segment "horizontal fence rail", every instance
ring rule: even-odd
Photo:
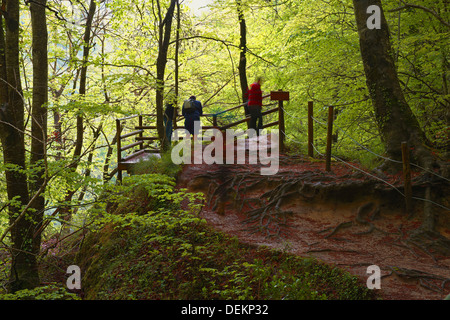
[[[118,174],[117,180],[122,181],[122,170],[129,170],[131,165],[136,162],[148,153],[159,153],[160,149],[155,147],[151,147],[151,143],[159,141],[159,137],[157,135],[155,122],[148,124],[144,124],[144,118],[155,117],[156,119],[156,114],[142,114],[138,115],[132,115],[116,119],[117,168],[115,170]],[[262,112],[263,119],[270,114],[278,112],[278,119],[269,123],[263,124],[263,128],[278,126],[280,131],[280,150],[284,150],[285,131],[283,101],[289,101],[289,92],[278,90],[262,96],[263,100],[269,98],[273,101],[278,101],[278,106]],[[208,125],[202,126],[202,130],[215,129],[224,130],[232,128],[250,121],[250,116],[246,115],[243,119],[222,125],[218,125],[218,116],[234,111],[241,110],[246,106],[246,102],[216,113],[206,113],[201,116],[204,118],[212,118],[212,125]],[[178,122],[184,120],[184,116],[179,115],[175,112],[173,123],[173,129],[185,129],[184,125],[178,125]],[[138,121],[128,129],[125,124]],[[154,135],[150,135],[151,130],[155,132]],[[126,155],[122,155],[125,151]]]

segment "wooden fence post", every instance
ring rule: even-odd
[[[334,108],[333,106],[329,106],[328,120],[327,135],[326,157],[326,171],[331,171],[331,152],[332,140],[333,122]]]
[[[139,115],[139,127],[141,127],[142,129],[143,125],[143,116],[141,115]],[[142,140],[143,136],[143,132],[142,132],[140,133],[139,134],[140,139],[141,137],[140,141],[144,141]],[[140,150],[144,149],[144,144],[143,142],[140,146]]]
[[[308,104],[308,156],[313,158],[314,157],[313,142],[313,117],[313,101],[309,101]]]
[[[407,142],[402,142],[401,145],[402,153],[403,171],[404,185],[405,205],[406,213],[410,215],[412,214],[412,194],[411,173],[410,166],[409,151]]]
[[[285,131],[285,123],[284,116],[283,101],[281,100],[279,100],[279,130],[281,131],[280,134],[280,151],[283,152],[284,152]]]
[[[117,158],[118,174],[117,179],[120,183],[122,180],[122,171],[119,167],[119,163],[121,162],[121,137],[120,139],[121,133],[121,124],[119,119],[116,119],[116,135],[117,153]]]

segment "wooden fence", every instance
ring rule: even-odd
[[[122,181],[122,171],[129,171],[132,165],[147,157],[152,153],[160,154],[160,149],[157,145],[159,141],[156,124],[156,114],[140,114],[116,119],[117,168],[113,171],[118,173],[117,180]],[[274,113],[278,113],[278,120],[263,124],[263,128],[278,126],[280,133],[280,151],[284,150],[285,132],[285,127],[283,101],[289,101],[289,92],[279,91],[273,91],[269,94],[263,96],[263,100],[268,98],[272,101],[278,101],[277,106],[269,109],[262,112],[263,119],[268,115]],[[226,110],[212,114],[205,113],[201,117],[210,119],[211,125],[202,126],[202,130],[215,128],[222,131],[251,121],[249,116],[233,122],[219,125],[218,117],[233,111],[243,110],[245,104],[241,104]],[[177,124],[185,119],[180,115],[175,115],[173,129],[183,129],[184,125]],[[149,124],[144,123],[144,120],[150,119],[155,119]]]

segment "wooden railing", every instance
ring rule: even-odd
[[[156,114],[144,114],[140,115],[134,115],[118,119],[116,119],[117,168],[118,180],[122,181],[122,170],[129,170],[131,165],[143,158],[149,153],[160,153],[160,148],[151,147],[151,143],[159,140],[156,132],[157,128],[155,125],[148,125],[144,124],[144,118],[155,117],[156,119]],[[285,128],[283,102],[289,100],[289,92],[281,91],[272,91],[271,93],[263,96],[263,100],[269,98],[273,101],[279,101],[276,107],[261,112],[263,117],[273,113],[278,112],[278,119],[269,123],[263,124],[263,128],[268,128],[274,126],[278,126],[279,130],[280,144],[280,151],[284,150]],[[241,104],[214,114],[203,114],[202,117],[207,118],[212,118],[212,125],[202,126],[202,130],[215,128],[221,130],[225,130],[242,124],[251,120],[249,116],[234,122],[221,125],[218,124],[218,116],[227,113],[244,108],[245,104]],[[184,119],[183,115],[175,116],[173,129],[183,129],[184,125],[177,124]],[[127,128],[124,124],[137,120],[137,123]],[[149,131],[155,131],[154,136],[148,134]],[[123,151],[127,151],[127,155],[123,156]]]
[[[116,133],[117,155],[117,162],[118,180],[122,181],[122,170],[129,170],[130,165],[141,156],[143,156],[147,153],[158,153],[160,149],[154,148],[148,148],[151,142],[159,140],[157,136],[144,136],[144,132],[148,132],[148,130],[156,130],[156,126],[150,126],[144,125],[144,117],[157,117],[153,114],[143,114],[139,115],[134,115],[117,119],[116,120]],[[131,124],[131,130],[125,126],[125,123],[130,122],[135,122],[137,118],[138,123]],[[123,151],[127,151],[127,155],[123,156]],[[135,138],[130,140],[130,138]]]

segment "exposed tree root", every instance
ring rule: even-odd
[[[262,232],[271,237],[278,236],[287,231],[287,221],[292,212],[282,209],[283,204],[287,204],[292,199],[300,198],[306,201],[327,199],[331,196],[348,200],[357,199],[368,194],[363,190],[369,190],[386,195],[398,196],[394,188],[390,188],[378,180],[365,177],[362,179],[358,173],[350,173],[343,175],[337,175],[316,169],[305,171],[280,171],[277,175],[269,176],[261,176],[257,170],[251,170],[245,165],[220,165],[217,170],[210,171],[196,176],[194,180],[201,179],[195,185],[201,187],[203,191],[207,191],[207,205],[214,211],[220,214],[225,214],[230,207],[241,212],[245,212],[247,216],[244,222],[250,232]],[[373,202],[369,202],[358,208],[354,221],[345,221],[334,227],[323,230],[321,232],[330,231],[324,238],[332,238],[337,240],[336,235],[343,229],[358,225],[367,227],[366,230],[353,233],[355,235],[367,235],[376,231],[386,234],[399,234],[385,231],[375,226],[374,221],[380,214],[380,207]],[[418,247],[431,256],[435,246],[440,246],[445,248],[444,252],[450,252],[449,240],[434,236],[433,240],[417,236],[410,238],[411,243],[403,242],[404,237],[399,237],[398,242],[402,240],[398,245],[407,247],[413,252],[411,245]],[[292,157],[288,159],[281,158],[287,164],[294,162],[306,162],[303,157]]]
[[[330,253],[330,258],[335,260],[334,254],[345,255],[339,262],[361,262],[372,255],[367,252],[371,244],[366,248],[360,248],[359,239],[375,234],[377,240],[385,242],[380,252],[390,259],[404,254],[407,259],[405,267],[410,263],[412,255],[421,263],[413,267],[419,268],[429,262],[427,255],[433,260],[436,267],[443,267],[441,254],[450,256],[450,241],[437,232],[431,232],[424,227],[411,231],[411,228],[417,228],[416,219],[407,221],[396,230],[391,230],[392,223],[383,228],[376,220],[386,213],[381,206],[388,205],[391,211],[398,207],[400,213],[404,198],[397,192],[402,189],[402,181],[387,175],[373,173],[382,179],[391,182],[389,186],[379,180],[369,178],[361,173],[341,171],[328,173],[318,169],[316,165],[305,168],[292,167],[292,171],[284,170],[273,176],[261,176],[257,170],[246,165],[223,165],[203,171],[193,177],[186,175],[186,181],[207,195],[207,207],[218,214],[226,214],[228,210],[245,214],[242,227],[249,232],[279,240],[284,238],[302,241],[306,245],[298,246],[309,254],[320,253]],[[354,217],[345,219],[339,223],[318,232],[323,235],[318,238],[313,236],[314,241],[309,241],[311,234],[301,237],[292,232],[290,220],[292,213],[289,209],[303,204],[330,204],[330,200],[345,204],[358,203],[367,198],[371,200],[356,208]],[[416,281],[416,285],[441,294],[450,288],[450,279],[445,277],[415,270],[391,266],[386,267],[380,258],[380,266],[383,270],[382,278],[396,275],[404,280]],[[447,189],[438,190],[442,185],[430,184],[429,180],[418,176],[413,178],[415,196],[432,201],[443,202],[418,193],[426,190],[427,185],[432,185],[433,197],[443,197]],[[291,166],[293,161],[302,162],[309,162],[300,157],[291,159],[281,157],[279,162]],[[373,262],[352,264],[340,263],[346,266],[369,266]],[[315,228],[315,222],[323,220],[312,218],[311,228]],[[348,241],[340,246],[334,240]],[[438,271],[424,267],[432,273]],[[331,244],[323,239],[333,239]],[[415,205],[422,205],[421,201],[416,201]],[[404,264],[397,260],[398,265]],[[448,206],[444,201],[443,205]]]
[[[353,221],[346,221],[348,222],[343,222],[339,224],[335,227],[333,228],[329,228],[319,231],[319,233],[325,232],[331,229],[332,229],[332,232],[325,236],[325,238],[329,238],[336,234],[339,230],[343,228],[347,228],[353,226]]]
[[[349,250],[343,249],[335,249],[327,248],[323,248],[321,249],[310,249],[306,251],[307,253],[320,252],[331,252],[348,253],[353,253],[360,254],[360,252],[356,250],[347,249]]]
[[[450,256],[450,240],[443,236],[438,232],[429,230],[425,230],[420,228],[410,234],[408,242],[416,246],[431,256],[432,256],[435,261],[436,259],[432,253],[433,252],[446,256]]]
[[[298,193],[296,190],[288,192],[300,180],[284,175],[280,175],[273,177],[265,177],[256,173],[248,172],[224,172],[224,169],[216,172],[204,174],[196,178],[207,178],[210,182],[208,188],[208,206],[212,206],[212,210],[216,211],[220,214],[224,214],[229,201],[241,212],[246,206],[248,218],[244,222],[247,226],[248,230],[252,232],[263,232],[269,237],[281,237],[287,226],[287,217],[293,212],[280,210],[281,203],[283,199]],[[272,186],[275,188],[257,197],[248,197],[249,193],[255,192],[258,188],[267,188]]]
[[[368,230],[355,233],[352,234],[357,235],[366,235],[376,230],[385,234],[399,234],[398,238],[391,244],[410,250],[416,257],[419,257],[414,249],[415,247],[430,257],[434,262],[438,262],[438,259],[434,253],[440,254],[444,256],[450,256],[450,240],[443,236],[438,232],[427,230],[420,228],[412,232],[408,235],[405,235],[401,229],[396,233],[387,232],[375,226],[372,222],[379,214],[380,210],[372,201],[359,207],[355,219],[358,224],[368,226]],[[328,228],[318,232],[322,233],[333,230],[323,238],[330,238],[335,236],[341,229],[351,227],[355,225],[354,221],[345,221],[347,222],[342,222],[333,228]],[[371,217],[368,220],[367,217]]]
[[[450,278],[447,278],[429,273],[417,270],[398,267],[392,266],[387,266],[393,273],[401,278],[408,279],[417,279],[422,287],[440,293],[445,293],[446,289],[450,284]],[[440,283],[440,285],[436,285],[434,282]]]
[[[355,225],[355,223],[368,226],[367,230],[355,233],[352,234],[357,235],[363,235],[368,234],[376,230],[382,233],[389,234],[385,231],[376,227],[371,221],[377,219],[381,209],[372,202],[368,202],[358,208],[356,216],[354,221],[348,221],[340,223],[336,227],[332,228],[327,228],[318,232],[319,233],[328,232],[326,231],[332,230],[332,232],[326,235],[324,238],[329,238],[335,235],[342,229],[351,227]]]

